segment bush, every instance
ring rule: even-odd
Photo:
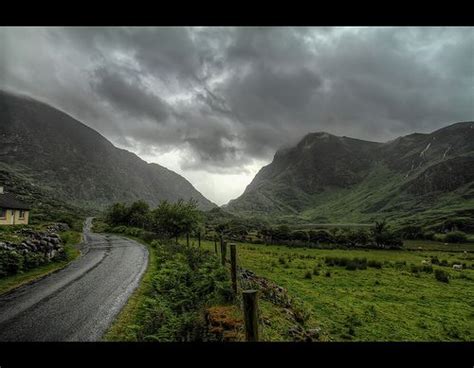
[[[446,272],[442,270],[437,269],[436,271],[435,269],[435,276],[436,280],[440,281],[441,282],[448,283],[449,281],[449,274]]]
[[[357,269],[357,263],[356,263],[352,261],[348,263],[345,268],[347,269],[345,270],[350,270],[352,271]]]
[[[281,265],[285,265],[286,264],[286,260],[282,257],[279,257],[278,261]]]
[[[174,244],[164,245],[156,241],[151,244],[156,250],[156,261],[157,269],[152,278],[152,289],[144,307],[138,316],[141,325],[137,327],[137,341],[172,341],[176,342],[191,341],[200,341],[204,338],[205,322],[202,316],[205,307],[214,304],[225,304],[232,300],[233,296],[228,275],[226,269],[221,266],[217,258],[203,250]]]
[[[424,265],[421,267],[421,271],[427,273],[433,273],[433,267],[430,265]]]
[[[421,266],[419,266],[412,264],[410,267],[410,271],[413,273],[419,273],[421,270]]]
[[[362,270],[367,268],[367,259],[365,258],[357,258],[357,257],[352,259],[343,257],[325,257],[325,261],[326,265],[331,266],[337,266],[346,267],[347,270],[353,270],[360,269]]]
[[[449,243],[463,243],[467,242],[467,237],[465,233],[460,231],[454,231],[447,233],[445,236],[445,241]]]
[[[27,270],[35,268],[48,262],[48,259],[42,254],[30,252],[31,253],[27,253],[24,257],[24,269]]]
[[[313,275],[315,276],[319,276],[320,275],[320,271],[315,267],[313,270]]]
[[[400,229],[399,232],[400,234],[403,239],[412,239],[410,240],[422,239],[424,234],[421,227],[416,225],[409,225]]]
[[[329,271],[328,270],[325,274],[326,277],[331,277],[331,272]]]
[[[372,268],[381,269],[382,267],[382,262],[377,261],[373,260],[370,260],[367,262],[367,266]]]
[[[8,276],[13,275],[19,272],[23,269],[23,257],[15,251],[1,250],[0,253],[0,277]]]
[[[311,271],[307,271],[304,276],[305,279],[311,279],[312,277],[312,273]]]

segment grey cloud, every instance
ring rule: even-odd
[[[113,71],[110,67],[102,66],[94,71],[91,83],[93,89],[100,97],[114,106],[118,110],[132,118],[149,118],[159,123],[167,120],[172,112],[170,106],[159,97],[150,92],[136,71],[129,70]]]
[[[14,29],[0,30],[0,40],[10,56],[0,58],[2,81],[9,88],[31,93],[71,113],[105,135],[140,151],[142,146],[164,153],[174,149],[181,149],[185,158],[182,163],[183,170],[200,169],[211,172],[244,171],[252,159],[269,160],[278,148],[296,140],[307,133],[320,130],[365,139],[386,140],[415,131],[429,131],[453,122],[472,119],[474,114],[474,32],[472,28],[261,28],[82,28]]]

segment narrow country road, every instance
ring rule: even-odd
[[[0,297],[0,341],[99,341],[138,284],[147,266],[148,254],[146,247],[129,239],[113,235],[96,234],[91,232],[91,218],[87,218],[84,227],[84,242],[80,249],[82,255],[65,268],[30,285],[26,285]]]

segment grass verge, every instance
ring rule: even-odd
[[[108,330],[103,339],[106,341],[129,341],[134,340],[135,335],[132,331],[133,327],[137,324],[137,313],[150,291],[152,287],[151,283],[153,275],[156,271],[156,250],[143,240],[129,235],[120,234],[118,235],[125,236],[146,246],[149,252],[148,265],[139,285],[128,300],[126,304]]]

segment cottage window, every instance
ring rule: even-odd
[[[1,208],[0,211],[0,217],[1,219],[5,219],[6,217],[6,213],[7,213],[6,209]]]
[[[20,210],[19,213],[19,217],[20,219],[24,219],[25,215],[25,211],[24,210]]]

